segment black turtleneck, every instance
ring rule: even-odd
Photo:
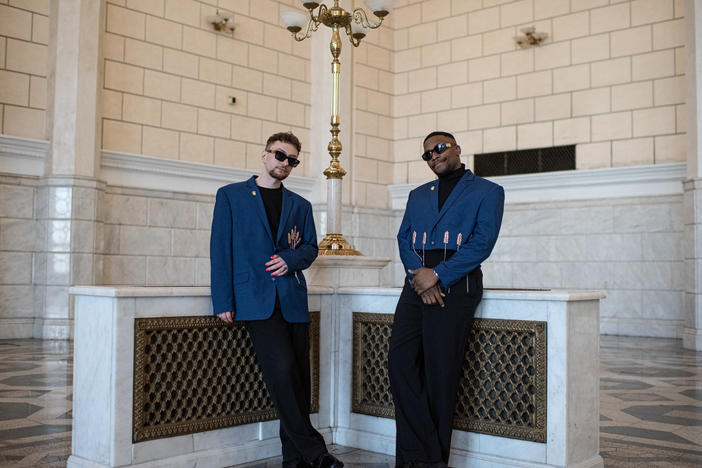
[[[457,169],[451,173],[439,176],[438,208],[439,212],[458,182],[466,172],[465,164],[461,164],[460,168]]]

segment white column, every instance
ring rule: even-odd
[[[34,336],[41,338],[70,338],[72,331],[72,320],[68,289],[71,285],[99,283],[99,272],[96,261],[97,240],[102,226],[98,216],[103,190],[102,184],[96,180],[99,171],[101,70],[101,39],[104,26],[104,0],[62,0],[51,2],[47,90],[48,101],[46,134],[51,143],[44,174],[37,189],[37,217],[40,225],[34,269],[35,301],[35,317]]]
[[[702,0],[687,0],[686,21],[686,41],[687,63],[686,75],[687,87],[687,110],[688,114],[687,131],[688,144],[687,151],[687,179],[684,184],[684,217],[686,282],[684,306],[685,321],[683,331],[683,346],[689,349],[702,350],[702,137],[702,27],[697,28],[698,24],[702,25]]]

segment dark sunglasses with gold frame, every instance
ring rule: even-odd
[[[297,167],[301,161],[295,157],[288,156],[287,154],[280,150],[265,150],[269,153],[274,154],[275,159],[281,162],[285,161],[287,159],[289,165],[293,168]]]
[[[425,161],[429,161],[432,159],[433,153],[441,154],[450,148],[458,146],[458,145],[450,143],[439,143],[432,149],[424,152],[420,157]]]

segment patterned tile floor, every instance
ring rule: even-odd
[[[607,468],[660,467],[682,468],[702,466],[702,354],[681,349],[680,341],[667,339],[652,339],[603,336],[601,340],[601,413],[600,451]],[[57,341],[23,340],[0,340],[0,467],[64,467],[70,453],[71,435],[72,343]],[[330,450],[346,462],[346,467],[385,468],[394,466],[394,457],[334,445]],[[244,465],[248,468],[266,468],[280,465],[280,458],[274,458]]]

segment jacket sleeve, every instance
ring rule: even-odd
[[[220,188],[216,195],[212,225],[210,243],[211,285],[211,292],[214,314],[230,311],[235,311],[233,280],[232,217],[232,213],[230,203],[224,191]]]
[[[316,236],[316,232],[311,205],[307,202],[305,213],[302,232],[302,237],[300,245],[296,248],[289,248],[276,252],[286,263],[288,267],[288,274],[307,269],[314,261],[318,254],[318,249]]]
[[[447,288],[477,267],[489,257],[497,240],[502,221],[504,206],[504,189],[498,185],[491,189],[482,200],[477,215],[477,220],[471,237],[463,242],[460,248],[449,260],[442,262],[434,268],[442,287]]]
[[[412,199],[412,192],[410,192],[405,210],[404,216],[397,235],[399,253],[406,273],[411,279],[414,276],[407,271],[411,269],[414,270],[422,267],[423,265],[420,257],[413,248],[411,227],[412,227],[410,211],[410,207]]]

